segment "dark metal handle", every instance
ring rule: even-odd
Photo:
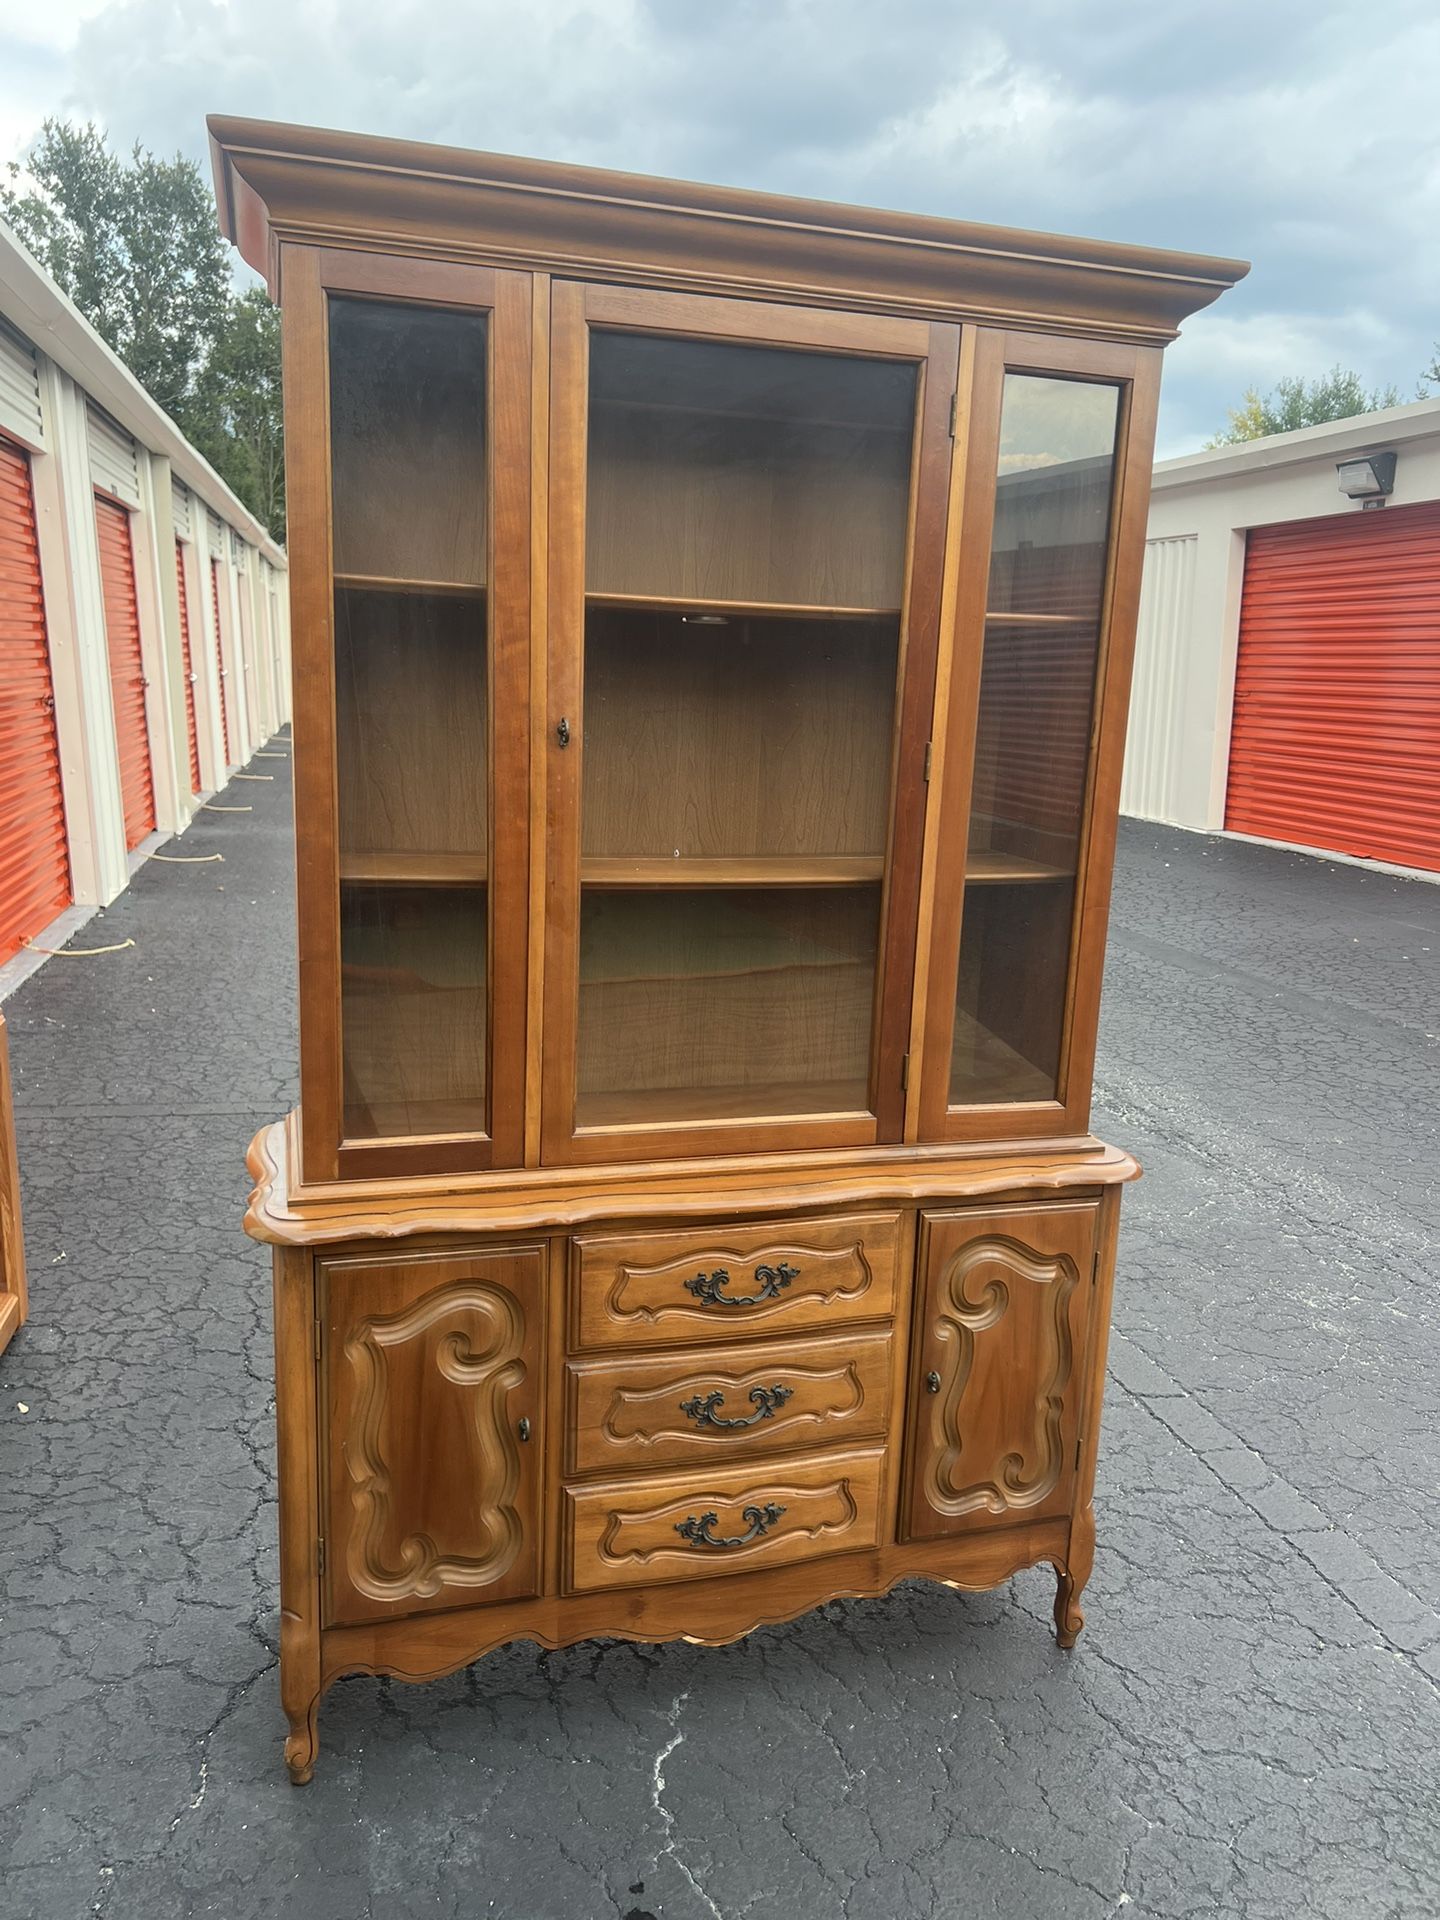
[[[793,1390],[781,1383],[770,1387],[760,1385],[751,1389],[748,1396],[756,1411],[749,1415],[737,1417],[721,1417],[717,1412],[724,1399],[723,1391],[714,1391],[704,1396],[697,1395],[680,1404],[680,1411],[695,1422],[698,1427],[727,1431],[746,1429],[771,1418],[778,1409],[792,1397]]]
[[[926,1390],[932,1394],[939,1393],[941,1385],[941,1376],[937,1371],[931,1370],[926,1376],[925,1382]]]
[[[557,724],[555,730],[557,742],[561,748],[567,747],[571,737],[571,730],[568,718],[562,717]]]
[[[531,1423],[528,1417],[522,1417],[518,1423],[518,1431],[519,1439],[523,1442],[528,1442],[531,1436]]]
[[[743,1547],[764,1536],[786,1510],[783,1506],[768,1501],[763,1507],[751,1505],[743,1509],[742,1518],[749,1523],[748,1531],[740,1536],[716,1537],[710,1531],[718,1522],[718,1514],[712,1510],[700,1516],[688,1516],[685,1521],[675,1524],[677,1533],[694,1545],[725,1550]]]
[[[782,1261],[778,1266],[760,1265],[753,1270],[758,1289],[753,1295],[735,1296],[722,1291],[730,1284],[729,1271],[723,1268],[708,1274],[701,1272],[683,1283],[685,1287],[702,1305],[731,1308],[744,1308],[775,1298],[799,1276],[800,1270]]]

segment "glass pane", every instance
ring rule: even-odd
[[[484,888],[345,883],[341,891],[342,1013],[344,1040],[344,1131],[347,1139],[483,1130],[486,1039],[486,909]]]
[[[1107,556],[1119,395],[1116,386],[1013,373],[1005,380],[950,1084],[951,1105],[1051,1099],[1056,1096]]]
[[[484,315],[334,298],[330,308],[337,774],[341,883],[341,955],[344,1133],[352,1138],[486,1131],[488,763],[486,568],[486,323]]]
[[[595,1126],[868,1110],[881,891],[885,858],[916,381],[913,364],[597,332],[591,355],[577,1124]]]
[[[337,573],[479,587],[485,583],[487,546],[486,427],[486,317],[482,314],[332,297],[330,304],[333,564]]]

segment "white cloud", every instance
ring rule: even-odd
[[[0,34],[0,137],[14,152],[48,111],[96,116],[117,140],[204,156],[203,117],[212,110],[324,124],[1252,257],[1252,278],[1189,326],[1169,358],[1161,441],[1173,452],[1210,434],[1246,385],[1353,364],[1367,381],[1411,387],[1440,325],[1440,115],[1440,17],[1429,0],[1360,9],[1341,0],[968,0],[709,0],[454,0],[185,0],[56,0],[40,25]]]

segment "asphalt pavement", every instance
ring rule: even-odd
[[[194,826],[72,943],[133,948],[51,960],[9,1000],[33,1318],[0,1361],[0,1915],[6,1920],[278,1919],[721,1920],[1191,1920],[1433,1920],[1440,1911],[1440,1299],[1439,1295],[1440,885],[1129,822],[1122,826],[1095,1129],[1140,1154],[1147,1177],[1127,1194],[1097,1502],[1100,1541],[1079,1648],[1062,1655],[1048,1633],[1054,1576],[1041,1568],[983,1597],[909,1584],[882,1600],[838,1603],[725,1649],[592,1643],[552,1655],[522,1644],[429,1687],[354,1678],[327,1697],[314,1784],[292,1790],[281,1765],[268,1258],[240,1232],[248,1138],[296,1098],[288,760],[263,758],[226,797],[251,813],[202,813]]]

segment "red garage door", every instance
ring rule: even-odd
[[[129,515],[123,508],[98,495],[95,502],[105,623],[127,848],[134,849],[156,825],[152,768],[150,758],[138,608]]]
[[[184,677],[190,778],[192,795],[200,793],[201,783],[195,693],[195,674],[192,662],[187,600],[183,542],[177,537],[175,548]]]
[[[216,646],[224,754],[226,767],[230,765],[232,752],[226,689],[226,672],[223,653],[219,583],[220,561],[212,556],[211,563],[212,604],[216,638]]]
[[[1253,530],[1248,536],[1225,825],[1238,832],[1440,871],[1440,504],[1426,504]]]
[[[0,962],[7,959],[72,901],[64,810],[34,508],[28,454],[0,438]]]

